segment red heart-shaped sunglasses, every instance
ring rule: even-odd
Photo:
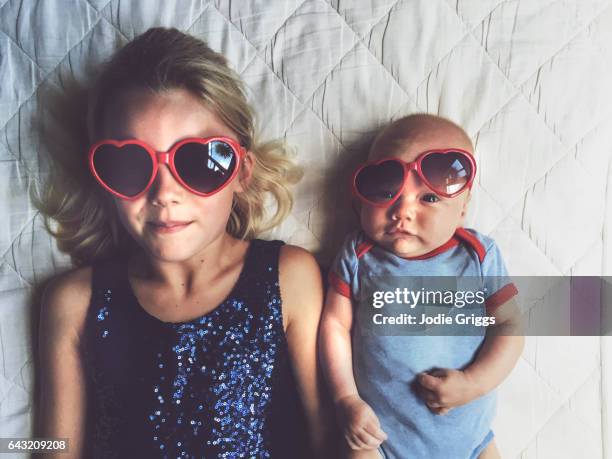
[[[352,179],[352,191],[355,196],[364,202],[379,207],[388,207],[396,201],[404,189],[410,171],[414,170],[428,188],[438,195],[449,198],[456,196],[472,186],[476,171],[476,165],[473,155],[467,151],[458,149],[447,149],[445,150],[432,150],[421,153],[413,162],[406,162],[396,158],[388,158],[363,164],[354,173]]]
[[[191,192],[201,196],[210,196],[218,192],[230,183],[236,175],[246,151],[237,141],[226,137],[209,137],[207,138],[190,138],[179,141],[166,152],[159,152],[140,140],[132,139],[119,141],[110,139],[102,140],[91,147],[89,151],[89,163],[90,169],[96,180],[108,191],[118,197],[129,200],[137,199],[147,191],[155,180],[160,164],[166,164],[177,181]]]

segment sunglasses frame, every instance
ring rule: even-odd
[[[183,139],[177,142],[166,152],[157,151],[143,141],[136,139],[128,139],[119,141],[112,139],[105,139],[98,142],[89,149],[88,158],[89,167],[97,182],[102,185],[105,190],[122,199],[129,200],[134,200],[139,198],[145,194],[150,188],[156,178],[160,165],[166,164],[169,168],[173,176],[184,188],[197,195],[207,197],[214,195],[231,183],[239,171],[243,157],[246,153],[246,149],[235,140],[224,136],[214,136],[203,138],[196,137]],[[219,141],[228,144],[233,151],[236,157],[236,165],[230,177],[218,188],[208,193],[201,192],[191,187],[181,178],[176,169],[174,161],[176,153],[184,144],[194,143],[205,145],[215,141]],[[136,145],[144,149],[152,159],[153,169],[146,187],[136,195],[132,196],[126,196],[110,188],[101,178],[97,172],[94,163],[94,157],[97,149],[104,145],[112,145],[120,149],[126,145]]]
[[[389,207],[397,200],[404,190],[410,170],[415,170],[417,174],[429,189],[436,194],[446,198],[452,198],[471,188],[476,174],[476,163],[473,154],[465,150],[456,148],[450,148],[452,149],[430,150],[420,153],[416,159],[410,163],[394,157],[383,158],[379,160],[367,162],[359,166],[352,176],[351,182],[352,194],[363,202],[376,207]],[[458,191],[450,194],[440,192],[434,188],[424,175],[421,165],[423,160],[432,154],[448,154],[450,153],[459,153],[464,155],[468,160],[472,169],[470,177],[465,186]],[[379,165],[390,161],[402,164],[404,174],[402,185],[394,197],[389,201],[382,203],[369,200],[358,191],[357,186],[357,178],[360,172],[367,167]]]

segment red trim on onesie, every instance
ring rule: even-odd
[[[365,241],[360,243],[356,248],[356,255],[358,259],[360,258],[373,248],[374,244],[374,243],[368,240]]]
[[[504,304],[519,293],[514,283],[509,283],[504,286],[490,296],[486,299],[485,304],[487,310],[495,309]]]
[[[482,263],[485,257],[486,251],[484,247],[477,237],[472,233],[463,228],[458,228],[455,232],[455,236],[464,242],[474,250],[477,254],[480,262]]]
[[[329,282],[338,293],[343,296],[347,298],[351,299],[351,292],[349,284],[339,277],[334,271],[330,271],[328,277]]]

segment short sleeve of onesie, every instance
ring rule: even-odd
[[[485,297],[486,308],[490,311],[504,304],[518,293],[516,287],[509,276],[500,250],[494,240],[487,238],[484,242],[486,251],[481,266],[482,273],[484,281],[484,286],[486,290]]]
[[[348,298],[354,297],[357,292],[353,291],[358,284],[357,279],[358,257],[357,252],[360,242],[363,238],[358,231],[347,236],[330,269],[329,278],[330,285],[340,294]]]

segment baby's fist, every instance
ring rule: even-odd
[[[477,393],[475,385],[464,371],[449,369],[437,369],[429,372],[420,373],[417,377],[417,392],[420,397],[426,404],[431,411],[437,414],[446,414],[453,408],[457,406],[463,405],[477,398]]]
[[[339,420],[343,429],[344,436],[351,449],[356,450],[368,450],[377,448],[381,443],[387,439],[386,433],[381,429],[379,420],[370,406],[357,395],[349,395],[339,400],[336,404]]]

